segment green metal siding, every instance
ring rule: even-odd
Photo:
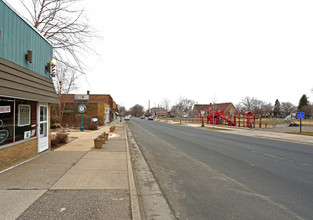
[[[43,76],[49,78],[49,73],[46,72],[45,67],[47,63],[51,62],[53,50],[52,46],[38,33],[31,27],[22,19],[9,7],[1,0],[0,1],[0,29],[1,33],[0,44],[0,57],[26,68]],[[32,63],[27,62],[25,58],[25,53],[26,55],[28,49],[32,51]]]

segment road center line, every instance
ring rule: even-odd
[[[274,155],[273,155],[265,153],[263,153],[263,155],[277,159],[283,160],[285,159]]]
[[[179,133],[190,136],[194,136],[193,135],[183,132],[177,131],[177,133]]]

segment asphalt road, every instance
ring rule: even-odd
[[[178,219],[313,219],[313,146],[228,134],[207,129],[194,128],[167,124],[140,119],[130,119],[128,125],[138,145],[141,149],[166,198]]]

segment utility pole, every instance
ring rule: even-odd
[[[148,100],[148,115],[150,115],[150,100]]]

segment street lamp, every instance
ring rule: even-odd
[[[203,119],[204,117],[204,113],[205,113],[203,109],[203,104],[201,108],[202,124],[201,127],[204,127],[204,123]]]

